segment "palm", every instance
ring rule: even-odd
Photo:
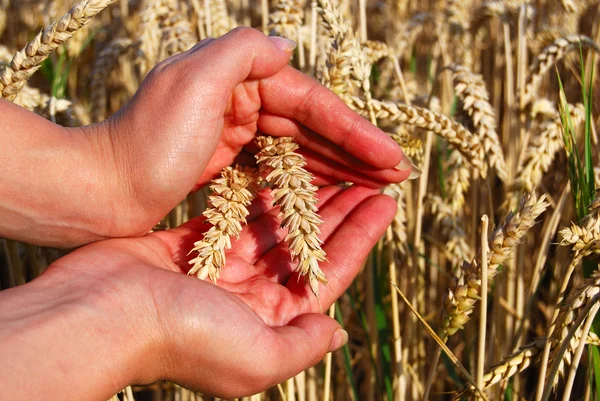
[[[321,312],[320,308],[329,306],[345,289],[356,274],[364,257],[378,236],[367,236],[370,230],[381,231],[387,224],[394,206],[378,211],[381,206],[378,202],[361,206],[360,211],[353,213],[354,209],[366,199],[378,192],[358,187],[343,191],[340,187],[326,187],[319,192],[322,217],[324,221],[321,238],[325,241],[324,248],[327,252],[329,261],[323,268],[331,281],[329,287],[322,291],[320,300],[313,297],[302,278],[298,278],[294,271],[296,266],[290,259],[287,246],[284,242],[285,230],[279,229],[278,209],[270,207],[269,196],[263,192],[252,207],[250,218],[239,239],[233,241],[233,249],[227,253],[227,265],[222,269],[217,285],[242,299],[268,326],[284,325],[297,316],[306,313]],[[202,238],[202,232],[209,228],[197,219],[175,230],[156,233],[170,251],[174,262],[180,271],[189,271],[187,251],[193,247],[194,242]],[[346,245],[352,241],[357,249],[348,250]],[[377,198],[381,202],[388,202],[389,198]],[[357,226],[366,225],[356,233]],[[368,237],[361,240],[360,235]]]

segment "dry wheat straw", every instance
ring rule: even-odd
[[[489,242],[490,252],[488,256],[488,276],[491,283],[498,272],[498,266],[508,261],[515,246],[522,242],[525,235],[534,224],[538,216],[547,208],[548,204],[545,200],[545,195],[537,198],[534,193],[523,198],[516,214],[509,213],[500,226],[492,232]],[[449,290],[446,302],[443,324],[442,338],[447,338],[463,328],[465,323],[469,320],[479,296],[481,283],[479,271],[479,264],[475,259],[471,263],[463,263],[461,278],[457,277]]]
[[[72,37],[76,31],[85,25],[97,14],[109,5],[114,0],[84,0],[74,5],[59,21],[45,28],[21,50],[16,53],[8,66],[4,69],[0,78],[0,96],[12,101],[28,80],[41,66],[42,62],[56,49]]]
[[[249,213],[247,207],[255,196],[256,190],[257,173],[255,169],[237,166],[239,167],[226,167],[221,173],[221,177],[214,180],[210,186],[213,195],[209,196],[210,207],[203,213],[207,220],[212,226],[204,235],[203,239],[195,243],[191,252],[198,252],[197,256],[188,262],[194,266],[189,270],[188,274],[194,274],[201,279],[208,277],[214,282],[218,279],[220,269],[226,264],[225,249],[231,249],[231,237],[239,237],[242,230],[242,225],[246,223],[246,217]]]
[[[486,176],[487,168],[485,162],[485,154],[483,146],[479,138],[474,135],[463,126],[455,121],[443,115],[424,108],[386,101],[382,101],[373,99],[372,104],[376,118],[394,123],[403,123],[430,131],[440,136],[445,139],[465,156],[466,161],[478,170],[482,177]],[[346,98],[348,104],[355,110],[364,116],[367,111],[366,103],[361,99],[355,96]]]
[[[319,238],[321,220],[317,213],[317,200],[316,193],[317,187],[311,184],[313,176],[304,169],[306,162],[304,157],[294,152],[299,146],[288,137],[275,138],[269,137],[258,137],[256,141],[260,151],[256,157],[261,170],[267,170],[268,174],[264,178],[273,188],[271,193],[274,200],[274,204],[280,207],[279,217],[282,221],[282,228],[288,228],[288,233],[285,239],[288,243],[292,260],[299,262],[296,269],[300,276],[304,276],[307,280],[313,293],[318,297],[319,283],[327,284],[327,280],[318,263],[326,260],[326,255],[321,246],[322,242]]]
[[[90,90],[92,121],[97,122],[101,121],[106,118],[107,82],[109,76],[117,62],[119,57],[131,47],[132,41],[128,38],[119,38],[114,40],[100,52],[94,61],[90,85]]]
[[[600,52],[600,47],[590,38],[584,35],[570,35],[556,39],[551,45],[543,49],[541,53],[537,55],[534,61],[530,67],[530,76],[529,81],[525,87],[525,92],[523,102],[526,105],[534,101],[542,81],[544,74],[557,62],[564,58],[567,53],[572,50],[577,50],[581,47],[587,47],[597,52]]]

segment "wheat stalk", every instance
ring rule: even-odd
[[[16,53],[0,77],[0,96],[12,101],[28,80],[55,49],[71,38],[80,28],[84,26],[98,13],[111,4],[113,0],[84,0],[77,3],[57,22],[53,23],[45,28],[21,50]]]
[[[316,193],[317,187],[311,184],[313,176],[304,169],[306,162],[304,157],[294,152],[299,146],[288,137],[275,138],[269,137],[258,137],[256,142],[260,150],[256,157],[261,170],[268,170],[264,180],[273,186],[272,193],[274,204],[280,207],[279,217],[282,221],[282,228],[288,228],[288,233],[285,239],[288,243],[291,256],[293,260],[298,262],[296,270],[301,276],[305,276],[313,293],[318,297],[319,282],[327,285],[327,280],[318,263],[326,260],[326,255],[321,247],[322,241],[317,237],[320,233],[319,225],[322,221],[318,215],[316,206],[317,200]]]

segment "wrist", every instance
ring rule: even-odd
[[[105,400],[128,385],[153,380],[144,371],[146,363],[143,356],[149,354],[150,343],[140,338],[135,322],[114,299],[103,302],[104,296],[74,286],[60,280],[43,281],[44,275],[33,282],[0,293],[0,360],[12,362],[0,365],[0,375],[4,395],[10,395],[9,399],[63,399],[66,394],[75,399]]]

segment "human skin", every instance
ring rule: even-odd
[[[330,185],[319,192],[324,246],[329,260],[321,265],[330,282],[317,300],[302,279],[298,280],[284,242],[285,230],[280,229],[276,218],[278,210],[270,209],[270,201],[263,195],[253,207],[248,224],[228,255],[227,264],[222,270],[217,286],[185,274],[189,268],[186,253],[207,228],[199,218],[176,229],[154,233],[141,238],[104,240],[81,248],[58,260],[40,277],[27,284],[0,292],[0,380],[3,396],[12,400],[31,399],[62,400],[66,399],[105,400],[127,385],[148,383],[166,379],[196,390],[228,399],[257,393],[289,378],[320,361],[327,352],[337,349],[347,341],[347,335],[334,319],[322,314],[344,291],[359,271],[362,262],[395,215],[395,201],[375,190],[357,186],[346,189]]]
[[[130,103],[104,123],[80,128],[63,128],[6,101],[0,99],[0,132],[4,148],[11,151],[0,153],[3,175],[0,184],[0,236],[35,244],[59,247],[72,247],[107,238],[140,236],[145,234],[191,191],[204,185],[237,159],[251,160],[252,142],[258,130],[267,135],[295,137],[308,160],[308,167],[318,178],[317,184],[350,181],[360,185],[376,187],[406,179],[411,172],[411,164],[402,151],[386,134],[352,111],[336,96],[313,79],[288,66],[291,48],[287,42],[279,38],[271,40],[256,30],[241,27],[218,39],[205,40],[188,51],[165,60],[151,71]]]
[[[349,109],[331,92],[286,65],[290,55],[290,45],[249,29],[237,29],[219,39],[207,41],[158,65],[149,75],[132,101],[104,124],[75,129],[60,128],[5,101],[0,101],[2,135],[7,151],[0,154],[3,175],[0,179],[0,235],[37,244],[68,247],[89,243],[58,260],[33,282],[0,292],[0,383],[6,399],[67,399],[104,400],[127,385],[166,379],[209,394],[230,398],[257,393],[313,365],[347,341],[347,335],[335,321],[322,313],[339,297],[356,276],[363,260],[394,217],[396,203],[377,189],[384,184],[403,180],[410,174],[410,163],[391,139]],[[236,159],[251,160],[252,142],[257,130],[269,135],[294,136],[303,148],[317,183],[325,186],[319,191],[323,246],[329,260],[321,265],[330,282],[317,300],[295,273],[274,208],[264,192],[252,206],[248,224],[228,255],[217,285],[188,276],[188,251],[208,228],[200,217],[174,230],[147,234],[148,230],[191,191],[207,182]],[[357,183],[347,190],[332,184],[342,179]]]

